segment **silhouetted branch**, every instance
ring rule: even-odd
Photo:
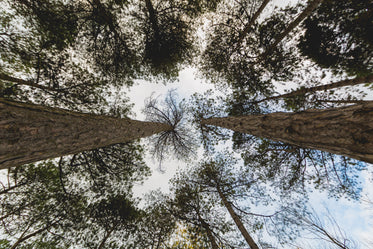
[[[196,147],[195,140],[192,134],[188,129],[185,118],[185,110],[183,102],[177,103],[175,90],[170,90],[167,95],[164,101],[159,102],[157,98],[150,97],[146,102],[146,106],[143,112],[146,116],[146,121],[156,121],[156,122],[169,124],[174,129],[161,132],[149,138],[151,142],[151,152],[155,158],[156,158],[161,162],[166,156],[171,154],[178,159],[187,159],[189,155],[194,149]]]

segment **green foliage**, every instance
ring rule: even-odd
[[[1,239],[0,242],[0,248],[3,249],[8,249],[10,246],[10,241],[9,241],[5,239]]]
[[[149,174],[149,170],[142,161],[142,148],[135,144],[120,144],[114,146],[102,148],[92,151],[83,152],[77,155],[61,158],[57,164],[52,161],[31,165],[25,165],[11,170],[9,178],[15,186],[0,195],[1,203],[0,209],[2,220],[2,231],[10,237],[25,233],[25,235],[35,233],[30,239],[26,240],[21,244],[29,247],[38,246],[42,248],[50,246],[63,247],[71,244],[80,245],[84,247],[97,246],[103,241],[102,234],[119,233],[124,236],[128,236],[135,231],[137,221],[143,213],[137,208],[137,201],[132,196],[132,188],[134,184],[142,181]],[[114,245],[121,244],[109,237],[106,243]]]
[[[212,27],[207,37],[207,45],[201,57],[200,69],[204,77],[223,88],[227,85],[237,92],[244,92],[247,97],[251,99],[255,99],[262,96],[267,96],[273,93],[273,81],[284,80],[288,80],[292,78],[299,62],[297,56],[295,56],[293,49],[280,45],[273,50],[270,56],[260,59],[259,55],[269,47],[275,39],[286,27],[286,23],[294,14],[294,9],[286,9],[269,17],[260,23],[255,23],[249,28],[247,33],[244,33],[254,13],[254,9],[259,8],[260,1],[236,1],[229,10],[233,13],[228,14],[226,9],[223,10],[219,19],[212,21]]]
[[[183,226],[187,226],[204,234],[201,238],[205,237],[208,238],[209,243],[213,243],[212,239],[223,248],[229,247],[231,242],[227,236],[232,229],[232,224],[224,219],[224,215],[222,211],[217,208],[218,199],[213,196],[209,195],[199,186],[190,181],[188,176],[182,173],[177,175],[171,180],[171,185],[172,197],[168,199],[169,211]],[[209,232],[212,236],[210,238]]]
[[[323,67],[332,69],[337,73],[347,72],[348,74],[362,76],[371,73],[372,67],[373,45],[371,35],[373,31],[372,6],[369,1],[351,0],[344,1],[328,0],[323,2],[316,12],[305,21],[303,26],[306,30],[298,45],[303,54],[314,60],[317,64]]]
[[[259,176],[261,180],[269,182],[286,192],[304,192],[310,185],[315,188],[325,191],[331,196],[335,198],[345,197],[353,199],[359,199],[361,191],[360,173],[366,167],[363,163],[341,156],[334,155],[330,153],[314,150],[306,149],[280,142],[275,142],[265,139],[259,139],[252,136],[244,136],[245,142],[240,141],[236,148],[241,150],[244,161]]]

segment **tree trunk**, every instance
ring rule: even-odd
[[[51,108],[38,105],[24,103],[11,101],[0,98],[0,169],[2,169],[46,159],[80,152],[110,145],[132,141],[136,139],[149,136],[162,131],[171,130],[171,126],[163,123],[147,122],[133,120],[125,118],[123,119],[100,115],[87,114],[69,111],[57,108]]]
[[[19,79],[20,78],[15,78],[6,74],[2,73],[0,73],[0,79],[3,80],[15,83],[22,85],[30,86],[31,87],[36,88],[47,91],[57,92],[60,90],[58,89],[54,89],[54,88],[41,85],[38,84],[33,82],[34,81]]]
[[[306,88],[301,88],[303,89],[296,90],[289,93],[270,97],[257,101],[251,103],[261,103],[261,102],[280,98],[284,98],[296,96],[305,94],[317,91],[324,91],[332,89],[337,88],[348,86],[352,86],[364,83],[371,83],[373,80],[373,74],[370,74],[370,75],[362,77],[357,77],[353,79],[345,80],[340,81],[324,85]]]
[[[307,17],[311,14],[314,9],[316,9],[323,0],[312,0],[305,9],[294,21],[290,23],[286,29],[275,39],[274,43],[269,46],[264,53],[262,53],[259,57],[259,61],[261,61],[265,59],[274,49],[293,29],[297,26]]]
[[[156,13],[156,12],[151,1],[152,0],[145,0],[146,4],[146,7],[148,11],[150,23],[151,23],[155,36],[158,37],[160,32],[159,33],[158,20]]]
[[[263,115],[255,115],[205,119],[201,121],[201,125],[213,125],[222,127],[236,131],[270,139],[287,143],[306,148],[321,150],[354,158],[366,162],[373,163],[373,101],[367,101],[366,103],[344,107],[335,108],[320,110],[310,110],[294,113],[284,113],[282,112]]]
[[[362,104],[368,101],[360,100],[325,100],[317,99],[312,101],[315,101],[313,102],[322,103],[328,103],[345,104]]]
[[[97,249],[101,249],[105,247],[104,246],[107,240],[115,229],[115,226],[109,231],[108,232],[104,237]]]
[[[209,226],[205,221],[200,215],[198,215],[200,223],[201,223],[201,225],[205,230],[210,241],[212,249],[219,249],[219,248],[213,235]]]
[[[56,222],[50,224],[45,227],[35,231],[25,236],[24,235],[27,231],[28,229],[26,230],[16,242],[10,249],[14,249],[18,247],[19,245],[19,244],[28,239],[46,230],[50,227],[54,225]]]
[[[225,207],[226,207],[235,223],[251,249],[259,249],[258,245],[255,242],[248,232],[238,216],[235,212],[231,205],[228,201],[225,196],[222,192],[219,186],[217,189],[219,195],[222,200]]]
[[[245,27],[241,33],[239,37],[239,39],[237,43],[237,47],[241,44],[244,38],[248,33],[255,22],[259,16],[262,12],[265,7],[269,2],[271,0],[264,0],[260,7],[259,8],[251,19],[250,21]]]

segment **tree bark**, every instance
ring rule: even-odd
[[[310,110],[294,113],[285,113],[281,112],[262,115],[256,115],[203,119],[200,124],[219,126],[236,131],[287,143],[306,148],[315,149],[329,152],[354,158],[366,162],[373,163],[373,101],[366,101],[366,103],[344,107],[335,108],[320,110]]]
[[[148,11],[149,15],[149,19],[153,29],[154,33],[156,37],[159,36],[160,31],[159,30],[158,24],[158,20],[156,12],[152,3],[151,0],[145,0],[146,3],[146,7]]]
[[[317,99],[312,101],[315,101],[313,102],[322,103],[328,103],[345,104],[362,104],[366,102],[365,100],[327,100]]]
[[[222,200],[224,205],[227,209],[229,213],[232,218],[243,236],[250,247],[252,249],[259,249],[258,245],[256,244],[254,240],[250,235],[243,224],[238,216],[232,207],[232,206],[228,201],[225,196],[222,192],[219,186],[217,189],[219,195]]]
[[[201,224],[201,225],[205,230],[210,241],[212,248],[213,249],[219,249],[219,248],[213,235],[209,226],[205,221],[199,214],[198,217],[198,218]]]
[[[106,235],[105,235],[103,239],[99,245],[97,249],[101,249],[105,247],[104,246],[107,240],[115,229],[115,225],[111,230],[110,229]]]
[[[80,152],[110,145],[132,141],[139,138],[146,137],[164,131],[173,129],[170,125],[161,123],[137,121],[125,118],[123,119],[106,116],[81,113],[69,111],[63,109],[46,107],[39,105],[18,102],[7,100],[0,98],[0,169],[2,169],[46,159]]]
[[[297,26],[307,17],[312,13],[314,9],[316,9],[323,0],[312,0],[305,9],[294,21],[290,23],[286,29],[275,39],[274,43],[267,48],[266,51],[259,56],[259,61],[261,61],[265,59],[274,49],[293,29]]]
[[[241,44],[244,38],[248,33],[255,22],[259,16],[262,12],[265,7],[269,2],[271,0],[264,0],[260,7],[259,8],[255,13],[253,17],[252,17],[250,21],[245,27],[241,33],[239,37],[239,39],[237,43],[237,47]]]
[[[352,86],[364,83],[371,83],[373,80],[373,74],[370,74],[370,75],[362,77],[357,77],[353,79],[344,80],[324,85],[306,88],[304,88],[297,90],[293,91],[289,93],[270,97],[257,101],[251,103],[262,103],[260,102],[281,98],[286,98],[309,93],[317,91],[324,91],[332,89],[337,88],[348,86]]]

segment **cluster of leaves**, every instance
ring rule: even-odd
[[[137,208],[137,201],[132,196],[132,189],[134,184],[142,182],[149,173],[149,168],[142,162],[142,148],[134,144],[119,144],[113,146],[85,152],[72,156],[60,158],[58,162],[49,161],[35,165],[26,165],[12,169],[9,173],[9,187],[5,186],[1,194],[1,207],[2,231],[10,238],[18,237],[18,243],[22,242],[30,245],[43,242],[54,243],[60,246],[66,246],[70,244],[79,244],[85,247],[95,247],[106,242],[115,247],[123,243],[112,237],[108,238],[112,234],[116,234],[116,239],[120,235],[124,238],[135,232],[138,220],[145,214]]]
[[[372,58],[373,44],[370,35],[373,31],[372,6],[369,1],[362,1],[354,0],[342,1],[326,0],[322,4],[303,24],[305,32],[300,39],[298,46],[303,54],[310,58],[323,67],[334,69],[335,73],[341,73],[346,72],[351,75],[357,75],[361,76],[371,73],[373,62]]]

